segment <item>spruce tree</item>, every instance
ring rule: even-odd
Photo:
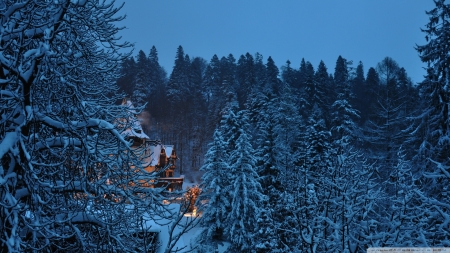
[[[164,69],[160,66],[158,56],[157,48],[153,45],[147,58],[148,64],[148,72],[149,80],[150,84],[148,94],[149,92],[148,101],[147,99],[148,104],[147,108],[151,115],[159,119],[165,117],[164,110],[161,110],[160,105],[167,104],[166,95],[166,90],[167,74]]]
[[[332,129],[333,137],[338,145],[340,152],[349,144],[355,144],[355,142],[358,138],[360,134],[356,121],[359,117],[359,112],[353,108],[350,102],[353,96],[351,90],[351,86],[349,68],[349,62],[341,56],[339,56],[336,63],[334,78],[334,83],[337,96],[332,106]]]
[[[369,107],[366,100],[370,98],[364,96],[365,94],[364,95],[366,88],[365,83],[364,68],[363,63],[360,61],[356,67],[355,76],[352,81],[352,91],[354,95],[354,97],[352,103],[357,110],[361,113],[361,117],[359,122],[360,124],[364,122],[365,122],[367,115],[367,111]]]
[[[450,72],[449,68],[450,60],[450,49],[447,44],[450,38],[450,5],[443,0],[435,0],[435,8],[426,12],[429,17],[429,21],[425,28],[421,30],[426,34],[427,43],[416,47],[422,62],[427,63],[427,74],[424,81],[419,86],[423,103],[421,115],[417,119],[417,125],[415,135],[419,145],[419,151],[416,157],[417,162],[423,161],[423,156],[429,159],[427,161],[434,161],[445,166],[450,165],[447,158],[450,157],[450,134],[449,107],[450,97],[448,85],[450,78]],[[427,162],[426,172],[431,174],[430,179],[434,189],[439,190],[442,182],[436,182],[436,178],[445,178],[444,182],[448,182],[448,177],[444,171],[438,170],[434,163]],[[445,168],[445,172],[449,171]]]
[[[225,239],[224,234],[225,229],[228,227],[227,220],[227,216],[231,206],[231,180],[230,168],[226,160],[227,158],[225,154],[226,150],[226,143],[224,140],[220,131],[216,130],[214,133],[213,141],[209,144],[209,149],[205,156],[205,160],[204,164],[200,169],[205,172],[202,178],[202,192],[199,198],[200,211],[202,212],[202,218],[201,222],[202,226],[206,228],[203,239],[206,244],[213,243],[214,240],[221,240]]]
[[[317,92],[315,93],[317,94],[312,106],[314,107],[314,104],[317,104],[322,113],[325,120],[326,125],[329,126],[330,119],[329,114],[333,101],[331,100],[335,97],[333,94],[334,90],[332,86],[332,82],[330,80],[326,65],[323,61],[320,61],[317,70],[315,74],[315,83]]]
[[[134,58],[135,57],[127,57],[121,62],[120,69],[120,76],[117,80],[117,84],[120,89],[125,93],[124,96],[126,96],[130,98],[133,93],[133,89],[134,87],[133,85],[135,81],[134,80],[136,76],[136,62]]]
[[[137,57],[136,64],[136,76],[134,80],[134,87],[133,91],[132,96],[133,105],[137,108],[142,108],[147,102],[151,87],[149,86],[151,85],[148,74],[149,63],[148,62],[147,57],[144,52],[140,50]]]
[[[303,74],[305,91],[304,95],[306,101],[306,105],[302,113],[306,119],[311,112],[311,110],[314,104],[324,102],[318,100],[322,100],[323,94],[318,94],[322,92],[318,89],[317,85],[318,86],[314,77],[315,73],[312,64],[308,61],[305,66],[305,71]]]
[[[255,226],[257,224],[255,214],[259,213],[259,207],[263,199],[264,199],[256,170],[256,160],[254,156],[254,151],[250,142],[250,137],[244,128],[237,129],[239,137],[236,141],[236,145],[230,157],[233,161],[230,165],[232,178],[230,182],[233,188],[232,193],[231,211],[228,216],[228,220],[230,224],[228,232],[232,244],[231,248],[239,252],[251,252],[254,243],[252,237]]]
[[[291,66],[291,62],[288,60],[286,63],[286,65],[282,67],[282,75],[281,73],[283,83],[289,85],[291,88],[297,86],[298,78],[298,71],[292,68]]]
[[[185,95],[189,89],[189,80],[188,67],[191,61],[186,61],[186,56],[181,45],[177,49],[174,66],[167,85],[166,92],[170,107],[169,109],[169,113],[174,116],[179,114],[185,104]]]
[[[241,55],[238,61],[236,69],[236,76],[238,84],[237,95],[240,108],[242,109],[247,101],[248,96],[253,89],[256,84],[255,69],[253,56],[247,52],[245,55]]]
[[[272,58],[269,56],[267,60],[266,67],[266,85],[270,87],[271,87],[271,91],[273,92],[274,96],[278,96],[279,95],[282,88],[281,87],[281,82],[279,78],[279,70]]]

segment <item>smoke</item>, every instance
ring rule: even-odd
[[[151,117],[150,113],[146,111],[142,111],[137,117],[143,129],[148,130],[150,127],[151,126],[150,121]],[[146,132],[148,132],[147,130]]]

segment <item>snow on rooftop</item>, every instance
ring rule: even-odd
[[[130,128],[129,128],[122,132],[122,136],[127,137],[125,136],[136,137],[141,139],[145,139],[147,140],[151,139],[142,131],[142,129],[141,127],[141,131],[135,131],[134,129]]]
[[[150,140],[150,137],[145,134],[142,128],[141,123],[136,117],[128,120],[131,121],[131,127],[122,132],[122,136],[126,136],[135,137],[142,139]],[[134,107],[131,101],[127,99],[125,103],[125,100],[122,104],[130,109],[133,114],[136,114]]]
[[[161,145],[157,145],[155,146],[151,146],[149,147],[151,156],[150,154],[151,159],[150,166],[155,166],[157,165],[159,161],[159,157],[161,152]]]
[[[174,145],[164,145],[165,149],[166,155],[169,156],[172,154],[173,146]]]

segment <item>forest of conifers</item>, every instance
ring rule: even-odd
[[[208,203],[203,209],[203,225],[208,228],[201,239],[205,251],[218,240],[231,242],[234,250],[244,252],[256,249],[260,252],[361,252],[371,246],[450,246],[450,208],[448,186],[450,176],[449,99],[450,58],[448,44],[450,29],[448,22],[449,8],[443,1],[437,1],[436,8],[428,13],[430,20],[423,31],[428,43],[415,47],[428,73],[423,80],[412,81],[405,70],[393,58],[380,56],[380,63],[368,67],[341,56],[333,63],[313,65],[304,58],[299,66],[292,66],[288,60],[279,68],[271,57],[264,59],[260,53],[220,57],[215,55],[208,61],[200,57],[190,58],[179,45],[172,72],[168,75],[158,62],[157,50],[153,46],[147,56],[142,50],[122,63],[121,76],[116,82],[136,106],[143,106],[141,117],[145,130],[152,138],[161,139],[165,143],[175,144],[181,161],[181,173],[186,175],[187,180],[200,183],[203,188],[202,198]],[[202,180],[197,172],[201,168],[204,175]]]
[[[240,56],[213,56],[209,62],[201,58],[190,58],[181,46],[177,49],[173,69],[169,76],[159,64],[155,46],[146,54],[141,50],[136,57],[129,57],[133,46],[118,36],[123,18],[117,15],[120,9],[113,1],[93,0],[8,0],[0,2],[0,252],[183,252],[189,246],[196,252],[215,252],[219,248],[234,252],[364,252],[370,247],[450,247],[450,126],[449,115],[450,93],[450,5],[444,0],[434,0],[435,7],[427,13],[429,20],[422,31],[427,42],[415,47],[426,72],[422,80],[410,80],[406,72],[393,58],[381,56],[378,65],[369,67],[340,55],[334,63],[313,65],[306,60],[294,67],[288,62],[275,64],[272,58],[251,52]],[[201,191],[195,203],[192,192],[173,192],[159,186],[161,171],[150,168],[150,144],[139,146],[128,133],[137,129],[136,113],[149,137],[175,146],[179,159],[177,173],[185,175],[184,183],[199,184]],[[119,104],[126,95],[136,107]],[[199,235],[186,234],[194,227]],[[183,234],[195,240],[184,242]]]
[[[153,46],[148,56],[141,50],[136,58],[130,57],[122,65],[122,76],[117,83],[137,107],[146,104],[140,117],[146,131],[152,138],[161,139],[166,143],[175,143],[182,160],[182,169],[196,171],[202,164],[203,156],[223,113],[231,106],[235,106],[238,111],[245,109],[252,113],[251,120],[255,125],[259,115],[265,115],[264,108],[275,101],[289,101],[289,106],[296,107],[288,114],[298,120],[289,122],[296,126],[298,131],[303,133],[303,138],[313,112],[318,113],[317,120],[321,120],[325,131],[330,131],[334,126],[333,105],[338,99],[347,101],[352,111],[349,118],[354,126],[346,134],[353,137],[358,147],[370,152],[373,158],[380,159],[385,156],[396,159],[383,151],[388,149],[395,150],[406,141],[408,134],[404,131],[412,123],[407,121],[421,109],[418,103],[419,89],[408,76],[406,70],[397,64],[393,58],[386,57],[365,72],[363,62],[354,63],[340,56],[331,72],[322,61],[316,69],[310,62],[303,59],[298,69],[291,66],[289,61],[279,69],[270,56],[264,64],[263,56],[258,53],[241,55],[237,61],[232,54],[220,59],[215,54],[209,62],[199,57],[190,59],[181,46],[177,50],[174,69],[168,79],[166,71],[158,64],[157,50]],[[279,110],[276,117],[282,117]]]

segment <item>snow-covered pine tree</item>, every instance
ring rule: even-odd
[[[345,59],[339,56],[336,63],[334,78],[335,88],[337,95],[337,97],[332,106],[332,115],[331,119],[333,139],[335,140],[338,147],[338,152],[342,152],[351,142],[353,145],[360,135],[360,130],[355,121],[359,116],[359,112],[353,108],[350,102],[353,96],[351,89],[350,75],[349,70],[349,62]]]
[[[276,250],[279,248],[279,238],[277,229],[277,225],[283,218],[278,209],[280,201],[280,194],[284,189],[281,179],[282,174],[278,166],[278,146],[276,143],[277,136],[275,131],[277,121],[274,116],[275,112],[272,103],[268,102],[263,113],[264,117],[263,123],[260,121],[259,136],[256,142],[259,147],[256,151],[257,167],[257,171],[263,194],[265,195],[265,199],[261,206],[260,212],[258,215],[256,230],[254,236],[255,246],[257,252],[284,252]]]
[[[280,169],[278,167],[277,157],[278,151],[276,143],[275,123],[273,118],[270,117],[274,114],[270,114],[261,130],[260,138],[257,142],[260,146],[256,152],[257,156],[257,160],[258,174],[260,178],[260,182],[264,194],[268,198],[267,200],[269,207],[273,207],[278,200],[280,190],[282,190],[281,175]]]
[[[231,177],[230,168],[226,160],[227,156],[225,155],[226,149],[226,143],[224,140],[220,131],[216,130],[214,133],[214,138],[210,145],[209,149],[205,156],[205,160],[204,164],[201,168],[205,173],[202,178],[202,192],[198,200],[199,210],[202,214],[201,225],[206,228],[205,232],[206,232],[202,239],[204,244],[210,244],[214,242],[214,240],[224,240],[224,230],[228,227],[227,220],[227,216],[231,206]]]
[[[296,105],[296,101],[291,88],[289,85],[285,84],[278,99],[273,104],[274,109],[271,117],[273,117],[276,123],[275,130],[277,137],[275,142],[278,147],[277,158],[278,156],[278,166],[282,172],[285,178],[289,177],[294,168],[295,157],[299,154],[295,153],[299,151],[299,144],[303,123],[300,113]]]
[[[310,102],[314,108],[314,104],[316,104],[322,112],[323,116],[325,120],[326,126],[329,126],[330,118],[329,120],[330,110],[331,106],[334,101],[332,101],[335,96],[333,95],[334,89],[332,89],[332,82],[329,77],[325,63],[321,61],[318,66],[314,78],[317,92],[314,100]]]
[[[449,114],[450,92],[449,88],[450,76],[450,49],[447,42],[450,40],[450,5],[444,0],[435,0],[435,8],[425,13],[429,16],[429,21],[426,26],[422,31],[426,34],[427,44],[416,47],[422,61],[427,64],[427,74],[424,81],[419,86],[421,97],[423,102],[422,109],[416,119],[416,123],[414,128],[413,142],[415,142],[418,148],[418,152],[414,160],[417,165],[417,173],[425,175],[425,178],[421,178],[426,189],[431,195],[437,195],[442,189],[442,185],[448,185],[450,179],[448,170],[450,153],[450,123]]]
[[[254,247],[252,237],[256,222],[256,218],[255,214],[258,214],[260,205],[264,198],[256,169],[256,161],[254,151],[250,141],[250,137],[244,128],[242,127],[236,130],[239,132],[236,142],[235,148],[231,153],[229,160],[234,162],[230,163],[231,171],[231,182],[232,187],[231,191],[232,197],[231,206],[231,210],[228,216],[229,226],[227,230],[229,238],[232,243],[231,250],[237,252],[250,252]],[[244,113],[239,113],[241,117],[241,122],[245,122]]]
[[[230,164],[235,160],[231,158],[231,153],[236,147],[237,140],[240,134],[239,129],[242,127],[249,127],[247,126],[242,126],[238,114],[243,112],[238,112],[237,103],[236,106],[231,107],[224,110],[220,124],[220,130],[226,143],[225,156],[226,154],[226,161]]]
[[[316,252],[323,239],[324,231],[323,217],[319,209],[325,210],[322,205],[328,195],[324,195],[330,187],[329,182],[332,177],[332,163],[335,157],[330,138],[331,134],[326,128],[322,112],[317,104],[314,104],[307,126],[302,147],[302,153],[299,157],[302,161],[297,161],[298,165],[296,195],[297,202],[296,213],[300,227],[299,231],[300,237],[299,247],[305,252]]]
[[[305,180],[307,180],[306,184],[313,183],[317,184],[332,165],[334,150],[330,141],[331,134],[326,127],[322,112],[317,104],[315,104],[312,112],[308,120],[305,141],[306,144],[305,155],[301,157],[305,160],[303,168],[306,172],[306,176]]]

